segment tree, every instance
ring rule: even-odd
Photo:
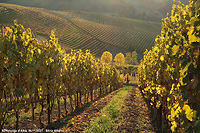
[[[112,55],[109,51],[105,51],[102,55],[101,57],[101,61],[105,63],[111,63],[112,61]]]
[[[134,51],[131,53],[132,52],[126,53],[125,62],[126,64],[133,65],[137,65],[138,64],[137,59],[137,53],[138,52]]]
[[[121,65],[125,63],[125,58],[123,54],[122,53],[118,53],[115,57],[114,60],[116,65]]]
[[[126,52],[125,63],[128,64],[132,64],[132,60],[131,57],[132,59],[131,52],[127,53]]]
[[[132,53],[132,63],[133,65],[137,65],[138,64],[137,59],[137,53],[138,52],[134,51]]]

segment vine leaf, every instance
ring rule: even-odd
[[[16,94],[20,97],[24,94],[24,92],[21,88],[17,88]]]
[[[174,45],[172,48],[172,55],[176,55],[177,51],[178,53],[179,47],[178,45]]]

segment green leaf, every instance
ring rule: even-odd
[[[200,130],[200,120],[196,121],[194,125],[195,127],[195,132],[199,132]]]
[[[197,0],[195,4],[195,7],[197,11],[200,7],[200,0]]]
[[[197,87],[195,88],[195,92],[197,95],[200,90],[200,82],[198,82]]]
[[[176,55],[179,49],[179,46],[178,45],[174,45],[172,48],[172,55]]]
[[[200,125],[200,120],[199,120],[197,121],[196,121],[194,125],[196,127],[199,123]]]
[[[6,107],[0,107],[0,112],[5,112],[6,111]]]
[[[187,75],[184,73],[188,71],[188,67],[192,64],[192,61],[190,61],[190,63],[189,61],[183,70],[181,67],[181,70],[179,70],[181,76],[185,77]]]
[[[12,113],[7,115],[9,116],[7,117],[11,118],[15,116],[15,113]]]
[[[23,104],[21,103],[17,105],[17,109],[22,109],[23,108]]]
[[[24,94],[24,90],[20,89],[22,88],[17,88],[17,92],[16,92],[19,97],[20,97]]]

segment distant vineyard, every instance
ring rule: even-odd
[[[41,36],[46,37],[46,40],[48,40],[48,36],[49,36],[52,30],[55,30],[55,33],[59,39],[59,43],[69,52],[70,48],[75,49],[84,49],[82,50],[90,49],[91,51],[94,55],[98,53],[103,52],[108,45],[107,43],[107,45],[101,41],[93,41],[92,45],[91,46],[87,45],[88,46],[84,45],[91,39],[96,40],[95,38],[91,37],[91,35],[87,34],[81,30],[65,19],[63,19],[54,15],[52,15],[48,13],[40,11],[30,8],[12,5],[4,4],[0,4],[1,8],[0,21],[1,25],[8,26],[12,24],[15,19],[20,23],[24,25],[24,27],[31,27],[36,34],[36,36]]]
[[[157,23],[153,24],[153,22],[144,22],[140,20],[134,20],[122,19],[100,15],[95,15],[89,12],[85,18],[86,14],[82,15],[78,14],[75,12],[54,11],[53,11],[41,9],[44,11],[55,15],[68,20],[72,23],[79,28],[80,28],[94,37],[106,43],[108,43],[115,46],[115,45],[126,49],[130,49],[135,50],[139,52],[144,52],[145,49],[151,49],[154,43],[154,38],[155,38],[157,34],[156,35],[155,31],[159,31],[160,28]],[[88,16],[91,15],[91,17],[95,17],[93,19],[89,19],[87,16]],[[95,20],[95,19],[98,20],[94,22],[90,22]],[[92,21],[86,21],[88,20],[86,19],[90,20]],[[84,19],[79,19],[82,18]],[[154,25],[157,24],[156,26]]]
[[[151,22],[138,20],[126,19],[95,14],[82,12],[76,12],[54,11],[43,9],[26,7],[8,4],[2,4],[1,2],[0,7],[1,7],[0,14],[0,24],[10,26],[16,18],[18,22],[24,25],[24,27],[29,27],[36,33],[36,37],[40,38],[45,37],[47,41],[49,36],[53,29],[59,40],[59,42],[68,52],[71,49],[82,49],[84,50],[89,49],[94,55],[99,54],[106,50],[109,46],[125,49],[128,51],[136,50],[139,53],[143,53],[147,49],[151,49],[154,43],[154,39],[158,33],[158,29],[160,28],[158,23]]]
[[[135,29],[143,31],[147,31],[152,33],[155,34],[159,34],[159,33],[161,29],[161,24],[157,22],[146,21],[142,20],[131,19],[118,17],[105,15],[101,14],[97,14],[88,12],[74,11],[53,11],[54,13],[58,13],[62,14],[66,16],[70,16],[72,18],[77,17],[75,18],[79,18],[90,21],[102,24],[109,25],[126,28],[129,29]]]
[[[143,45],[145,48],[149,48],[152,46],[150,44],[149,47],[148,46],[149,43],[153,43],[153,38],[155,38],[152,34],[143,32],[140,32],[136,30],[130,30],[112,26],[105,25],[103,24],[99,24],[84,20],[76,18],[71,19],[71,21],[83,29],[88,32],[96,38],[97,38],[111,44],[116,45],[123,48],[128,49],[135,49],[140,52],[142,52],[143,48],[142,50]],[[144,39],[141,39],[142,38]],[[139,44],[141,45],[138,45]]]
[[[139,52],[144,52],[146,48],[147,49],[151,49],[154,43],[154,39],[160,32],[160,27],[161,27],[160,23],[139,20],[120,18],[116,17],[112,17],[104,15],[97,14],[85,12],[65,11],[54,11],[43,9],[38,9],[48,13],[53,14],[69,21],[73,24],[91,35],[96,38],[106,43],[108,43],[114,46],[116,45],[123,48],[128,49],[135,50]]]

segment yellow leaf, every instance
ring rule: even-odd
[[[191,65],[192,61],[191,61],[188,63],[187,64],[183,70],[181,67],[181,70],[179,70],[181,76],[184,76],[186,71],[187,71],[189,66]]]
[[[155,51],[159,51],[159,48],[157,47],[154,48]]]
[[[172,55],[176,55],[177,51],[178,53],[179,47],[178,45],[174,45],[172,48]]]
[[[160,58],[161,61],[164,61],[164,57],[163,54]]]
[[[193,34],[192,34],[190,35],[189,36],[189,43],[196,42],[198,42],[200,39]]]
[[[191,109],[189,105],[185,104],[183,107],[184,112],[185,110],[186,118],[191,121],[192,121],[192,120],[194,116],[193,110]]]
[[[177,125],[176,121],[173,121],[172,124],[171,128],[172,132],[174,132],[176,127],[177,127]]]
[[[200,40],[200,38],[196,36],[195,36],[193,32],[194,32],[194,27],[191,27],[189,32],[187,33],[188,35],[189,43],[191,44],[193,42],[199,42]],[[199,30],[199,27],[198,28]]]
[[[175,116],[175,112],[173,108],[171,110],[171,117],[173,120]]]
[[[159,108],[161,104],[161,102],[159,100],[156,105],[156,108]]]
[[[38,48],[38,53],[41,54],[41,50],[39,49]]]
[[[171,98],[167,97],[167,101],[170,101],[170,99]]]
[[[197,26],[196,28],[199,32],[200,30],[200,26]]]
[[[10,30],[10,27],[5,27],[4,32],[5,35],[7,35],[7,33],[12,33],[13,32],[11,28]]]

